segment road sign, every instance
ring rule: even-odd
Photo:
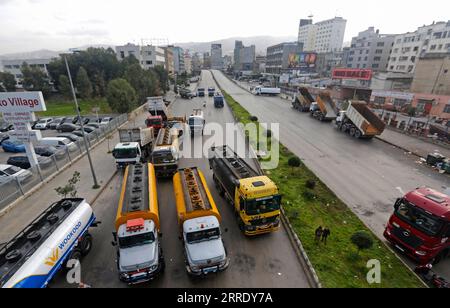
[[[0,93],[0,112],[27,112],[46,111],[46,107],[42,92],[8,92]]]

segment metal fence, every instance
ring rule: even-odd
[[[74,161],[78,157],[85,154],[86,150],[84,138],[81,138],[71,146],[60,150],[49,158],[42,161],[39,166],[27,170],[29,173],[19,179],[20,178],[13,179],[5,183],[0,183],[0,210],[4,208],[21,196],[32,190],[35,186],[44,181],[52,175]],[[113,119],[108,125],[102,126],[86,136],[89,149],[93,146],[116,130],[120,126],[128,120],[128,114],[123,114]]]

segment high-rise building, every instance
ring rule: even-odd
[[[235,43],[234,56],[234,67],[235,71],[253,71],[255,62],[256,54],[256,49],[255,45],[252,45],[247,47],[243,45],[242,41],[236,41]]]
[[[352,38],[352,40],[346,63],[347,68],[352,68],[371,69],[376,72],[387,72],[388,64],[395,39],[395,35],[380,34],[374,27],[369,27],[368,29],[359,33],[358,36]]]
[[[335,17],[335,18],[319,22],[313,24],[311,19],[300,19],[299,29],[298,42],[303,43],[304,49],[306,51],[312,51],[321,53],[328,52],[337,52],[342,50],[343,43],[346,25],[346,20],[341,17]]]
[[[243,42],[241,41],[235,41],[234,56],[234,67],[235,71],[237,71],[239,70],[240,62],[240,51],[243,47]]]
[[[208,69],[212,68],[211,67],[211,57],[210,53],[206,52],[203,55],[203,68]]]
[[[211,68],[213,69],[220,70],[223,68],[222,49],[222,45],[220,44],[212,44],[211,47]]]
[[[395,40],[388,66],[388,71],[392,72],[407,73],[413,74],[418,60],[420,56],[429,53],[441,53],[450,51],[450,21],[446,22],[440,22],[425,26],[420,27],[414,32],[397,35]]]
[[[166,69],[169,75],[169,76],[173,76],[175,74],[174,63],[174,58],[172,49],[167,47],[164,47],[165,57]]]
[[[445,53],[428,53],[420,57],[417,62],[412,84],[411,89],[412,92],[442,95],[450,95],[450,52]]]

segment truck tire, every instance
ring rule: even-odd
[[[82,256],[84,256],[88,255],[92,248],[92,237],[90,234],[86,234],[83,238],[80,244],[80,249]]]
[[[356,129],[353,127],[351,127],[349,131],[350,135],[350,136],[354,137],[355,135]]]
[[[358,139],[360,139],[362,136],[362,134],[359,129],[355,129],[355,132],[354,137]]]
[[[322,114],[321,113],[318,117],[319,121],[324,121],[324,115]]]
[[[74,249],[71,253],[69,258],[68,256],[67,260],[63,263],[63,269],[66,273],[67,272],[72,268],[68,268],[68,261],[73,260],[78,260],[80,263],[81,257],[82,259],[82,254],[80,250],[78,249]]]
[[[238,223],[239,229],[243,232],[245,231],[245,227],[244,223],[240,217],[238,219]]]

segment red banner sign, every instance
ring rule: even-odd
[[[342,68],[338,68],[333,70],[332,74],[332,78],[335,79],[347,79],[366,80],[371,80],[372,76],[372,70],[368,69],[354,69]]]

